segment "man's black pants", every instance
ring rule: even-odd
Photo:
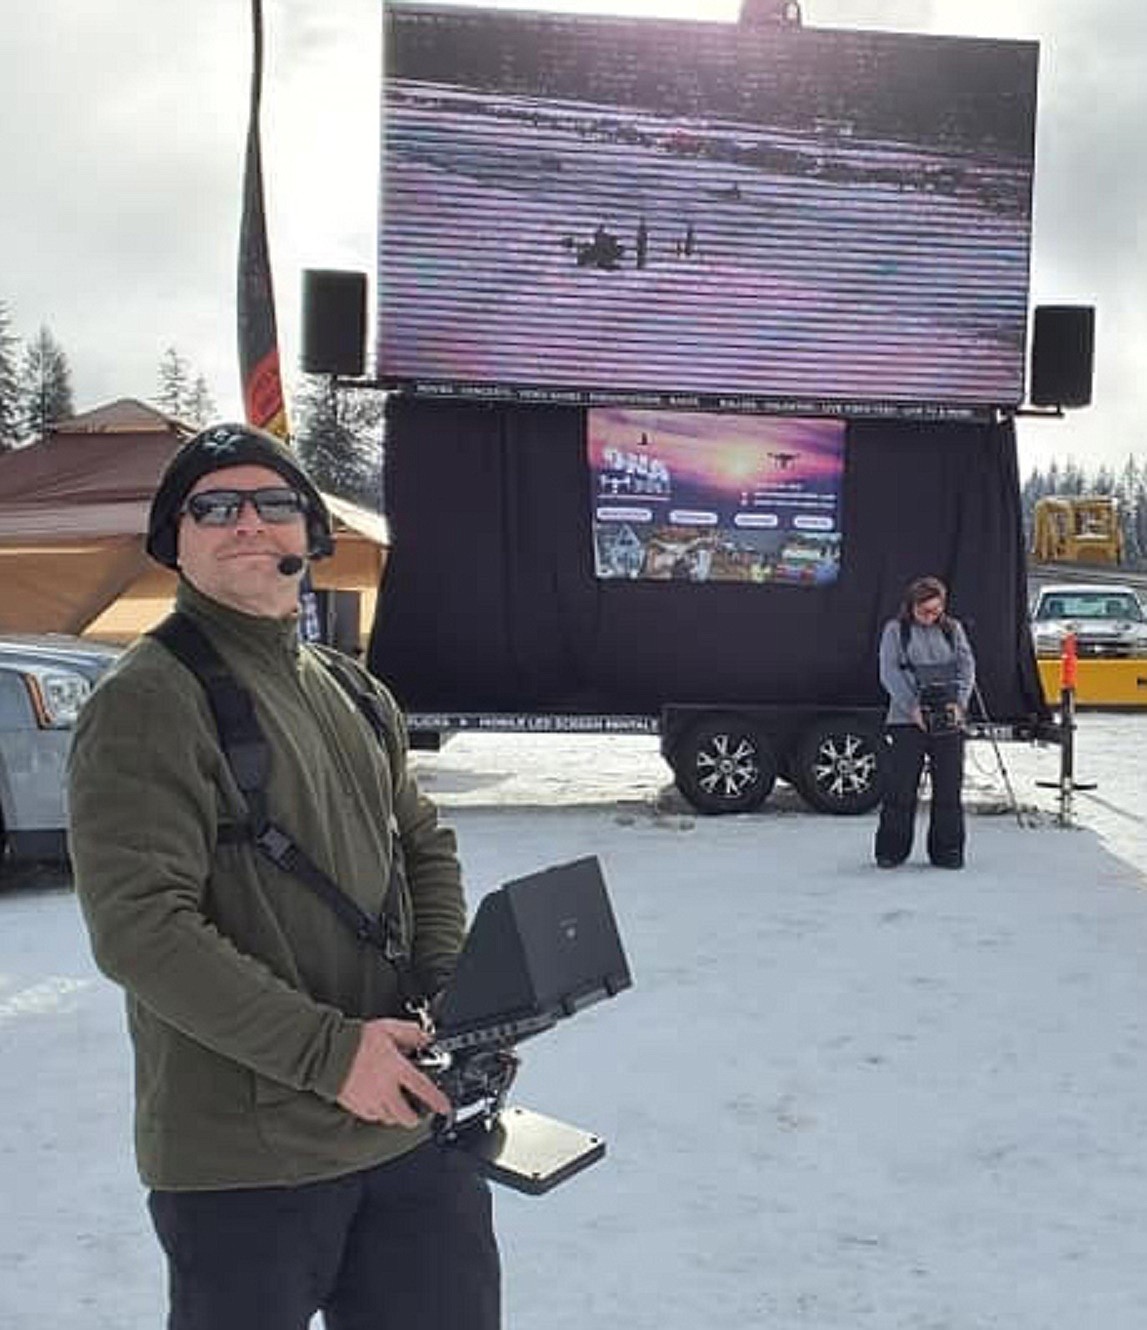
[[[427,1143],[394,1161],[335,1180],[297,1186],[202,1192],[152,1192],[148,1204],[169,1264],[170,1330],[306,1330],[314,1313],[322,1310],[327,1330],[496,1330],[500,1323],[500,1263],[493,1230],[490,1188],[464,1152]]]
[[[914,724],[888,726],[882,776],[884,793],[875,843],[876,859],[900,864],[911,854],[919,784],[925,758],[930,762],[932,794],[926,853],[933,864],[956,867],[963,864],[965,832],[962,798],[964,755],[964,735],[958,730],[930,736]]]

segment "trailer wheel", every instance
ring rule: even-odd
[[[881,796],[880,767],[880,735],[867,723],[855,717],[844,716],[816,723],[802,736],[797,746],[793,763],[793,782],[804,799],[816,810],[835,814],[854,815],[868,812],[879,803]]]
[[[689,729],[675,749],[673,763],[676,785],[683,795],[698,811],[713,814],[750,811],[762,804],[772,789],[777,775],[776,757],[766,738],[744,717],[734,714],[707,717]]]

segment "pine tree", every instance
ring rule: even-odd
[[[1083,495],[1086,487],[1085,477],[1081,466],[1074,458],[1069,456],[1063,469],[1060,482],[1060,492],[1066,495],[1075,496]]]
[[[204,426],[213,418],[216,408],[205,377],[200,373],[195,373],[188,360],[172,346],[163,353],[157,372],[158,390],[152,402],[167,416],[198,426]]]
[[[19,443],[24,415],[24,408],[17,352],[18,339],[10,333],[10,316],[7,304],[0,300],[0,453],[11,450]]]
[[[1136,491],[1132,511],[1132,527],[1137,554],[1133,565],[1140,568],[1147,567],[1147,480],[1142,475]]]
[[[310,476],[321,489],[376,511],[381,510],[382,405],[379,394],[349,391],[340,394],[330,379],[306,375],[295,396],[296,427],[295,442],[301,459]]]
[[[158,387],[154,402],[158,409],[170,417],[180,419],[188,391],[188,378],[189,372],[187,363],[174,347],[168,347],[163,354],[158,369]]]
[[[1147,558],[1147,549],[1141,539],[1137,514],[1145,481],[1134,455],[1129,455],[1120,474],[1116,487],[1116,493],[1119,499],[1121,524],[1124,541],[1124,555],[1127,565],[1135,567],[1142,566]]]
[[[198,374],[186,395],[182,407],[182,418],[200,428],[206,426],[215,416],[216,408],[205,378],[202,374]]]
[[[36,338],[26,346],[22,370],[22,385],[24,394],[27,431],[34,438],[43,439],[54,425],[74,414],[70,367],[65,353],[46,326],[41,326]]]
[[[355,441],[357,480],[354,500],[371,511],[382,512],[384,507],[382,486],[385,422],[385,395],[377,390],[367,389],[348,389],[343,392],[342,419]]]
[[[1032,471],[1021,487],[1021,517],[1024,533],[1025,545],[1030,549],[1034,536],[1034,514],[1036,502],[1047,493],[1047,480],[1038,468]]]

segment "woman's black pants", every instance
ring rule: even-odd
[[[965,834],[962,795],[965,738],[960,730],[931,735],[914,725],[890,725],[886,731],[882,779],[884,793],[875,842],[876,860],[899,864],[908,858],[912,848],[918,789],[925,759],[930,765],[932,793],[926,852],[932,863],[944,867],[958,867],[963,865]]]
[[[157,1232],[169,1260],[170,1330],[307,1330],[313,1314],[322,1311],[327,1330],[496,1330],[500,1322],[500,1271],[489,1187],[464,1152],[427,1143],[386,1164],[332,1180],[295,1186],[195,1192],[152,1192],[148,1202]]]

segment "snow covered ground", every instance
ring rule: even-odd
[[[974,803],[968,869],[953,875],[916,862],[892,873],[870,866],[872,820],[815,817],[780,790],[759,815],[697,819],[671,791],[653,739],[466,736],[416,763],[458,830],[472,896],[531,869],[591,852],[602,858],[636,984],[527,1045],[517,1100],[606,1136],[607,1160],[541,1199],[496,1193],[506,1272],[506,1330],[813,1327],[817,1330],[1046,1330],[1049,1325],[1137,1330],[1147,1321],[1147,1106],[1142,1069],[1147,1053],[1147,846],[1139,769],[1147,716],[1083,716],[1076,773],[1099,787],[1077,797],[1078,830],[1055,825],[1056,794],[1034,784],[1056,778],[1056,750],[1002,749],[1011,783],[1028,812],[1019,826],[990,748],[977,744],[968,760]],[[119,994],[94,972],[68,885],[44,873],[23,875],[0,894],[0,1036],[6,1108],[0,1121],[0,1325],[6,1330],[142,1330],[162,1324],[163,1273],[130,1158],[128,1061]]]

